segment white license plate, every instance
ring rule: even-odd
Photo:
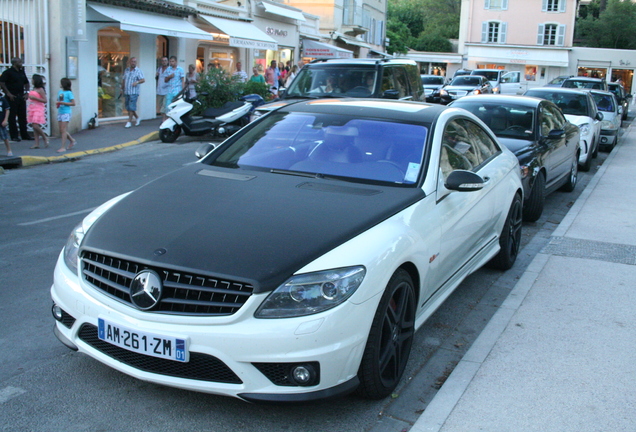
[[[189,362],[189,356],[186,339],[162,335],[141,331],[110,322],[100,318],[98,320],[98,335],[99,339],[127,350],[145,355],[172,360],[180,362]]]

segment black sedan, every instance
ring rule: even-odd
[[[466,95],[470,95],[489,94],[493,93],[492,87],[487,78],[477,75],[471,75],[469,76],[459,76],[453,79],[451,83],[440,90],[440,102],[443,104],[447,104]]]
[[[444,86],[445,82],[445,78],[443,76],[435,75],[426,75],[422,74],[424,75],[420,75],[422,83],[423,88],[425,93],[426,102],[440,103],[440,89]]]
[[[525,221],[537,221],[542,214],[545,196],[549,193],[559,188],[569,192],[573,191],[576,185],[578,173],[579,145],[580,129],[568,122],[561,110],[552,102],[533,97],[519,96],[484,95],[468,97],[455,102],[451,106],[466,109],[480,118],[495,134],[501,143],[510,149],[519,159],[525,198],[523,210],[523,216]]]

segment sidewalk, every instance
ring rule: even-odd
[[[102,124],[94,129],[85,129],[72,134],[77,143],[74,148],[63,153],[57,153],[61,141],[59,137],[50,137],[50,144],[48,148],[33,149],[29,148],[34,145],[35,141],[10,142],[14,157],[7,157],[4,143],[0,142],[0,167],[9,168],[67,161],[91,154],[104,153],[150,141],[159,139],[158,133],[161,122],[160,118],[141,121],[140,126],[133,126],[125,129],[125,121],[114,123]],[[44,147],[44,143],[40,142],[40,147]]]
[[[555,432],[636,431],[636,268],[636,191],[633,174],[636,163],[636,133],[631,126],[553,234],[549,244],[536,257],[503,304],[412,428],[410,432],[529,431]]]

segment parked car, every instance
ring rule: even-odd
[[[569,192],[573,191],[577,183],[579,151],[579,128],[571,124],[556,105],[550,101],[533,97],[484,95],[467,97],[454,102],[451,106],[465,109],[476,115],[493,131],[500,141],[518,157],[521,169],[525,200],[523,208],[524,220],[533,222],[539,219],[543,211],[545,196],[559,188]]]
[[[130,376],[158,384],[240,398],[247,401],[305,402],[358,390],[366,398],[384,398],[392,393],[403,375],[415,332],[465,278],[486,263],[503,270],[512,267],[520,248],[523,193],[517,160],[476,117],[464,110],[413,102],[351,99],[321,99],[290,104],[243,128],[198,162],[160,178],[132,192],[114,198],[91,213],[74,230],[57,263],[51,292],[56,335],[64,344]]]
[[[580,76],[573,77],[568,78],[562,82],[562,87],[566,88],[583,89],[589,89],[608,90],[607,83],[604,79]]]
[[[417,64],[413,60],[399,59],[320,59],[305,65],[301,70],[288,88],[280,92],[280,99],[276,101],[258,107],[252,114],[252,121],[272,110],[299,100],[314,99],[326,97],[337,98],[354,97],[392,99],[419,101],[425,101],[424,93]]]
[[[460,70],[456,70],[453,75],[453,79],[459,76],[470,75],[472,71],[473,70],[467,69],[458,69]]]
[[[551,101],[557,105],[565,115],[566,119],[580,128],[580,155],[579,164],[582,171],[589,171],[592,165],[593,159],[597,157],[600,143],[602,114],[600,114],[594,101],[588,90],[582,90],[566,88],[548,88],[544,87],[528,90],[524,95],[543,98]]]
[[[525,89],[525,85],[522,87],[521,76],[521,72],[515,71],[513,72],[501,69],[478,69],[472,71],[470,75],[480,75],[485,77],[489,80],[495,94],[521,94]]]
[[[627,93],[624,87],[618,83],[614,82],[612,83],[608,83],[608,90],[615,95],[620,106],[622,106],[622,120],[626,120],[628,115],[629,109],[629,105],[632,99],[632,95]]]
[[[443,76],[435,75],[427,75],[423,74],[419,76],[422,77],[421,78],[425,96],[427,102],[440,103],[440,89],[444,86],[445,82],[445,78]]]
[[[548,82],[549,83],[544,86],[549,87],[562,87],[563,81],[564,81],[569,78],[573,77],[573,75],[560,75]]]
[[[603,115],[603,120],[601,123],[601,132],[600,145],[602,150],[607,151],[611,151],[618,142],[619,134],[622,121],[622,109],[613,93],[595,90],[591,90],[590,92],[596,103],[599,110]]]
[[[453,79],[450,84],[447,85],[440,89],[440,102],[443,104],[447,104],[466,95],[473,94],[487,94],[492,93],[492,88],[489,81],[484,77],[479,75],[475,76],[469,75],[471,76],[459,76]]]

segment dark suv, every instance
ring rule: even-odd
[[[280,99],[257,108],[252,115],[253,120],[272,110],[298,100],[325,98],[344,98],[348,97],[363,98],[378,98],[421,101],[425,100],[419,72],[416,63],[410,60],[386,59],[377,60],[373,59],[328,59],[324,60],[316,60],[304,66],[287,89],[281,93]]]

